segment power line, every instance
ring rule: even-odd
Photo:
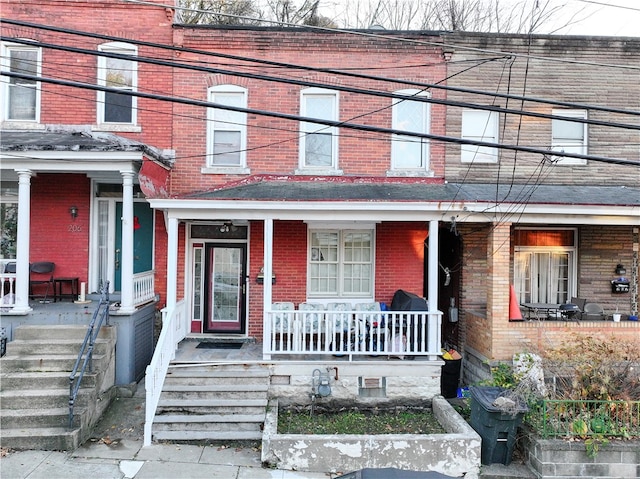
[[[0,36],[1,41],[11,41],[21,44],[95,56],[113,58],[175,68],[219,74],[223,74],[257,80],[291,84],[298,86],[312,87],[365,95],[405,100],[407,96],[391,92],[334,85],[295,79],[290,79],[209,67],[196,65],[188,65],[168,60],[163,60],[141,56],[135,56],[103,51],[90,50],[23,39],[16,39],[12,37]],[[569,117],[530,111],[509,109],[501,107],[427,97],[417,97],[411,97],[411,101],[416,101],[449,106],[473,109],[523,116],[588,124],[593,125],[634,130],[640,130],[640,125],[617,123],[589,118]],[[640,112],[627,112],[630,115],[640,115]]]
[[[328,32],[394,40],[400,42],[407,42],[429,46],[457,48],[470,51],[495,54],[500,55],[505,53],[500,51],[466,46],[458,44],[451,44],[443,42],[428,42],[420,40],[397,37],[375,33],[354,29],[344,29],[307,25],[302,26],[275,20],[270,20],[252,17],[229,14],[221,12],[212,12],[208,10],[197,9],[146,1],[138,0],[123,0],[126,2],[162,8],[172,10],[186,10],[204,13],[213,13],[217,15],[248,20],[255,22],[262,22],[274,24],[281,26],[293,28],[323,31]],[[545,61],[553,62],[557,62],[626,69],[640,70],[640,66],[628,65],[603,64],[595,62],[584,62],[576,60],[562,59],[551,57],[535,56],[516,53],[510,53],[514,56],[523,57]],[[440,36],[459,33],[458,32],[442,31],[435,31],[431,32]]]
[[[261,59],[250,58],[197,49],[187,48],[113,36],[75,30],[51,26],[1,18],[0,23],[7,23],[13,25],[66,34],[86,37],[111,41],[125,42],[135,45],[183,53],[190,53],[264,65],[275,66],[295,70],[329,73],[354,78],[394,83],[399,83],[420,88],[436,89],[461,93],[486,96],[545,104],[570,108],[587,109],[612,113],[635,115],[640,115],[640,112],[592,105],[587,105],[561,101],[499,93],[430,83],[418,82],[395,78],[388,78],[371,75],[359,74],[335,69],[311,67]],[[38,42],[7,37],[11,41],[18,43],[32,44],[38,46]],[[500,52],[500,56],[489,60],[497,60],[518,56],[512,53]],[[105,52],[99,53],[103,56],[118,55]],[[95,54],[95,51],[87,51],[87,54]],[[479,59],[475,61],[487,61],[487,59]]]
[[[237,107],[200,100],[166,96],[135,91],[129,91],[84,83],[2,71],[0,75],[15,78],[72,87],[106,92],[155,100],[172,102],[200,107],[221,109],[270,117],[300,122],[306,122],[320,124],[331,127],[339,127],[371,132],[423,138],[450,143],[489,147],[546,155],[553,154],[552,151],[530,147],[486,142],[447,136],[422,133],[343,122],[261,110]],[[567,152],[557,153],[558,156],[623,165],[640,166],[640,162],[630,160],[595,156]]]

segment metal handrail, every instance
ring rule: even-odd
[[[70,384],[69,407],[69,429],[73,428],[74,407],[85,371],[89,368],[89,372],[92,372],[92,357],[96,340],[103,322],[103,320],[108,327],[109,323],[109,281],[106,281],[102,288],[100,301],[94,313],[72,371],[69,377]],[[80,367],[82,361],[82,366]]]

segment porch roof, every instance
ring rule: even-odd
[[[499,185],[487,183],[450,183],[434,179],[382,179],[351,177],[328,178],[323,177],[273,176],[256,175],[246,180],[229,184],[207,191],[189,193],[178,197],[178,199],[273,201],[322,201],[413,202],[507,203],[512,204],[566,205],[640,207],[640,188],[624,186],[548,185]]]
[[[0,135],[0,151],[3,158],[19,158],[24,161],[24,153],[29,152],[32,159],[55,160],[62,154],[72,153],[77,156],[79,152],[88,154],[125,152],[136,155],[138,160],[142,161],[142,154],[167,166],[171,166],[173,159],[173,154],[115,134],[103,132],[94,132],[82,127],[50,127],[44,130],[1,130]],[[98,158],[92,154],[91,158],[104,159],[104,157]],[[33,152],[40,152],[35,156]]]

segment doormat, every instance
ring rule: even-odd
[[[198,349],[240,349],[244,343],[237,342],[201,342],[195,347]]]

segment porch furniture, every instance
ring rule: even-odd
[[[546,319],[550,317],[557,318],[559,308],[561,304],[553,303],[524,303],[522,304],[527,310],[527,319]]]
[[[580,318],[577,316],[583,312],[580,309],[576,304],[572,303],[564,303],[559,306],[559,311],[563,319],[568,320],[577,320]]]
[[[54,277],[54,302],[58,300],[62,301],[64,297],[65,298],[69,298],[73,301],[74,299],[78,297],[78,291],[79,277]],[[66,284],[68,287],[68,292],[65,293],[63,288]]]
[[[571,297],[571,303],[576,305],[579,308],[580,312],[575,314],[578,319],[582,319],[582,316],[584,311],[584,307],[587,301],[586,299],[582,298],[575,297]]]
[[[272,309],[275,313],[273,319],[273,327],[274,339],[279,345],[281,349],[285,348],[290,349],[291,347],[296,348],[297,341],[299,340],[299,327],[296,327],[294,314],[295,306],[293,302],[277,302],[272,304]]]
[[[299,317],[301,318],[300,331],[306,337],[305,342],[309,342],[312,350],[321,350],[324,342],[325,308],[325,307],[322,303],[303,302],[298,305],[298,310],[303,311],[303,312]]]
[[[582,316],[582,320],[601,320],[605,319],[604,310],[602,306],[596,303],[585,303],[584,310]]]
[[[357,334],[362,335],[364,332],[364,348],[368,351],[384,351],[384,347],[386,338],[386,327],[379,302],[369,302],[365,303],[355,303],[355,309],[357,312],[368,313],[380,313],[373,316],[369,314],[356,314],[355,326],[360,330]]]
[[[327,306],[327,311],[325,319],[328,332],[328,337],[331,338],[331,350],[339,352],[348,351],[353,347],[357,339],[355,328],[351,329],[351,313],[348,312],[353,310],[351,303],[329,303]]]
[[[29,296],[33,298],[34,296],[33,287],[35,286],[39,287],[43,285],[46,285],[44,296],[39,300],[42,302],[48,302],[48,296],[50,291],[54,293],[54,300],[55,298],[54,278],[53,274],[55,269],[55,263],[51,262],[35,262],[30,265],[30,285]]]

